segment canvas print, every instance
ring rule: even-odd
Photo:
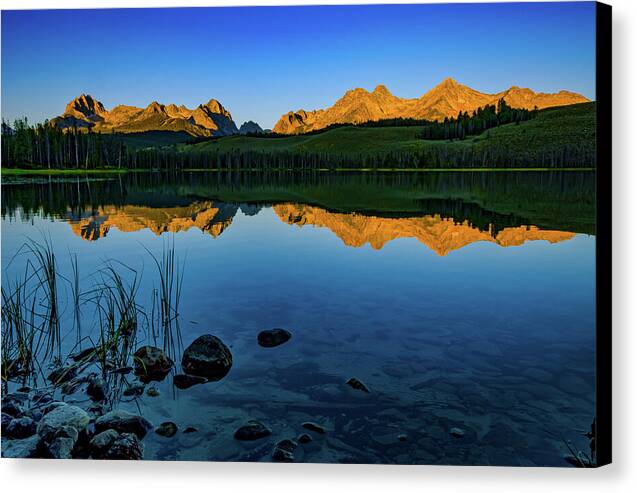
[[[17,458],[592,467],[609,462],[609,313],[602,307],[607,260],[610,153],[610,9],[594,2],[60,10],[6,10],[2,12],[2,236],[2,458]]]

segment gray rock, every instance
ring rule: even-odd
[[[103,458],[105,454],[114,442],[119,436],[118,432],[112,429],[109,429],[98,434],[94,436],[90,442],[90,449],[92,457],[98,459]]]
[[[238,440],[245,441],[253,441],[271,435],[271,430],[262,423],[258,421],[254,420],[250,420],[244,425],[235,431],[234,438]]]
[[[121,410],[115,410],[100,416],[95,422],[96,430],[98,433],[112,428],[120,433],[132,433],[141,439],[145,436],[147,432],[153,428],[152,424],[147,420],[141,416],[137,415]]]
[[[124,396],[140,396],[144,393],[145,387],[144,383],[138,382],[134,382],[124,390],[123,393]]]
[[[37,434],[28,438],[15,440],[2,440],[2,458],[33,458],[39,456],[38,448],[40,439]]]
[[[192,375],[204,377],[211,381],[217,381],[226,376],[232,365],[232,354],[226,345],[218,338],[212,335],[203,335],[196,339],[184,352],[182,359],[182,367],[185,373]]]
[[[318,424],[313,422],[303,422],[301,426],[309,430],[319,434],[324,434],[326,433],[325,428]]]
[[[147,389],[146,394],[150,397],[157,397],[161,394],[160,393],[158,389],[154,387],[151,387]]]
[[[297,443],[291,440],[287,439],[283,439],[276,444],[272,452],[272,459],[277,462],[294,462],[294,455],[293,453],[297,446]]]
[[[307,433],[303,433],[297,437],[297,441],[302,444],[307,444],[313,441],[312,437],[308,434]]]
[[[115,439],[112,444],[104,455],[104,459],[123,460],[141,460],[143,457],[143,446],[136,435],[132,433],[124,433]]]
[[[370,391],[366,385],[356,378],[352,377],[346,382],[349,386],[353,388],[353,389],[360,390],[366,393],[370,393]]]
[[[9,424],[14,418],[10,415],[3,412],[1,414],[1,431],[4,436],[6,429]]]
[[[143,382],[156,381],[160,381],[164,379],[168,373],[172,370],[174,363],[161,349],[151,346],[143,346],[134,353],[134,358],[135,372]]]
[[[57,459],[69,459],[73,458],[73,451],[78,439],[79,434],[76,428],[71,426],[63,426],[44,436],[41,435],[40,447],[44,450],[44,455],[47,457]]]
[[[13,418],[11,421],[3,432],[3,436],[12,439],[21,439],[29,437],[35,434],[37,429],[37,424],[29,417]]]
[[[197,428],[190,426],[188,427],[186,427],[183,431],[184,434],[193,433],[197,432],[198,430]]]
[[[86,428],[90,420],[89,415],[82,409],[76,406],[68,405],[64,404],[56,407],[52,410],[44,415],[38,424],[37,428],[37,432],[43,439],[47,440],[61,428],[66,427],[75,429],[78,433]]]
[[[465,431],[460,428],[456,427],[454,427],[450,429],[450,434],[455,437],[458,438],[460,438],[464,436],[465,435]]]
[[[186,389],[198,384],[202,384],[207,382],[208,380],[207,378],[199,376],[182,374],[178,374],[173,377],[173,385],[179,389]]]
[[[89,397],[96,402],[100,402],[106,400],[106,384],[103,379],[97,376],[92,376],[89,380],[86,392]]]
[[[155,433],[168,438],[173,437],[177,432],[177,425],[172,422],[164,422],[159,426],[155,429]]]
[[[284,329],[280,328],[276,328],[272,329],[264,330],[258,334],[257,339],[259,346],[270,348],[278,346],[288,341],[293,336],[290,332]]]

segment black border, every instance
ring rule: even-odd
[[[596,89],[597,113],[596,129],[597,135],[596,152],[596,315],[596,420],[595,441],[598,467],[612,463],[612,272],[612,97],[612,6],[596,2]]]

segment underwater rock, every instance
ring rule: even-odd
[[[174,362],[159,348],[151,346],[143,346],[134,353],[134,358],[135,372],[141,380],[146,382],[155,380],[156,381],[162,381],[174,366]]]
[[[270,348],[278,346],[288,341],[292,336],[290,332],[284,329],[278,328],[273,328],[275,329],[264,330],[259,333],[257,337],[258,344],[263,347]]]
[[[159,426],[155,429],[155,433],[168,438],[172,437],[176,434],[178,429],[176,424],[173,422],[164,422]]]
[[[2,413],[9,415],[13,417],[20,417],[25,411],[25,403],[27,398],[22,396],[25,394],[12,393],[14,394],[8,394],[2,398]]]
[[[254,420],[250,420],[244,425],[235,431],[234,436],[235,439],[243,441],[253,441],[271,435],[271,430],[262,423],[258,421]]]
[[[182,374],[177,374],[173,376],[173,383],[175,387],[182,390],[187,389],[195,385],[200,384],[206,383],[208,380],[204,377],[192,375]]]
[[[190,426],[188,427],[186,427],[183,431],[184,434],[193,433],[197,432],[198,430],[197,428]]]
[[[141,460],[143,457],[143,446],[136,435],[132,433],[125,433],[117,437],[104,455],[104,459],[123,460]]]
[[[123,392],[122,394],[125,396],[140,396],[144,393],[145,387],[144,383],[138,382],[134,382],[126,388]]]
[[[39,435],[34,435],[28,438],[13,440],[2,440],[2,458],[33,458],[38,456],[38,448],[40,440]]]
[[[455,437],[458,438],[460,438],[464,436],[465,435],[465,431],[460,428],[456,427],[454,427],[450,429],[450,434]]]
[[[118,432],[112,429],[109,429],[98,434],[93,437],[90,442],[90,448],[91,454],[93,458],[102,458],[114,442],[119,436]]]
[[[182,359],[182,367],[184,372],[190,375],[205,377],[210,381],[217,381],[226,376],[232,365],[232,355],[229,349],[220,339],[215,336],[207,334],[199,337],[185,350]]]
[[[301,426],[309,430],[319,434],[325,434],[326,432],[324,428],[320,425],[316,423],[312,422],[303,422]]]
[[[157,397],[161,394],[160,393],[157,388],[153,387],[151,387],[147,389],[146,394],[150,397]]]
[[[3,436],[12,439],[21,439],[29,437],[35,434],[37,430],[37,425],[33,419],[26,417],[14,418],[3,431]]]
[[[77,371],[77,367],[70,365],[62,366],[55,369],[48,375],[47,379],[55,386],[60,385],[67,382],[76,377]]]
[[[297,441],[302,444],[307,444],[313,441],[312,437],[309,434],[305,433],[303,434],[302,434],[297,437]]]
[[[294,457],[293,452],[298,445],[293,441],[288,439],[283,439],[276,444],[272,452],[272,459],[277,462],[294,462]]]
[[[120,433],[133,433],[141,439],[145,436],[148,431],[153,428],[152,424],[142,416],[137,415],[121,410],[114,410],[99,417],[95,422],[95,426],[98,433],[112,428]]]
[[[69,356],[73,361],[78,362],[87,362],[94,361],[97,356],[97,349],[94,347],[88,347],[73,354]]]
[[[52,435],[42,439],[39,446],[44,449],[44,455],[47,457],[57,459],[71,459],[73,450],[78,439],[79,434],[75,427],[68,426],[64,426],[60,428]]]
[[[397,437],[398,440],[402,442],[407,441],[408,438],[406,434],[399,434]]]
[[[94,375],[89,378],[89,382],[86,391],[87,395],[94,401],[100,402],[106,399],[106,384],[102,378],[101,378]]]
[[[348,380],[347,380],[346,384],[353,388],[353,389],[360,390],[366,393],[370,393],[370,391],[366,385],[361,382],[361,381],[354,377],[353,377]]]

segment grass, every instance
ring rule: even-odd
[[[72,176],[95,175],[109,175],[126,173],[130,170],[124,169],[111,168],[93,169],[58,169],[36,168],[31,168],[27,167],[23,168],[3,168],[0,169],[1,176],[49,176]]]

